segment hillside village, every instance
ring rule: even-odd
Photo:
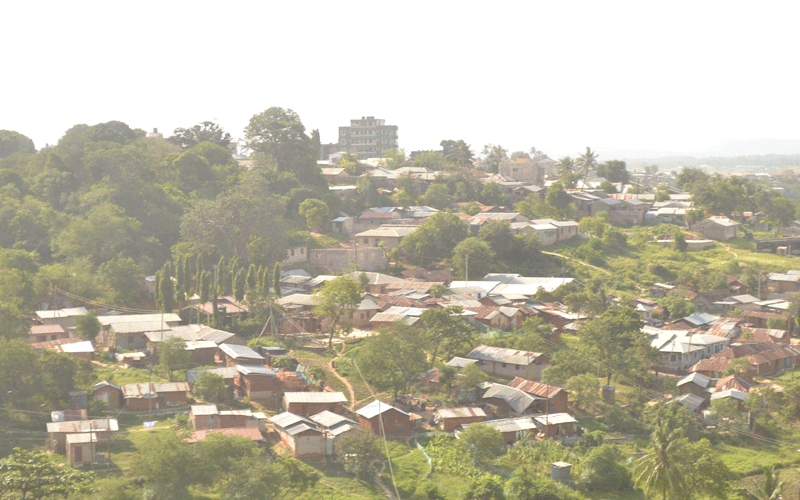
[[[642,478],[653,449],[673,443],[682,498],[735,498],[761,486],[762,477],[797,465],[800,383],[793,380],[799,357],[800,272],[797,203],[781,195],[785,176],[709,176],[700,170],[627,172],[623,161],[596,162],[590,149],[574,162],[526,153],[487,164],[487,158],[457,158],[457,141],[442,141],[443,150],[371,158],[368,151],[339,152],[320,144],[316,160],[282,170],[296,179],[279,179],[272,169],[205,141],[186,150],[203,159],[189,167],[170,157],[185,190],[180,236],[135,237],[139,255],[115,248],[79,270],[82,240],[103,242],[137,230],[111,231],[126,210],[105,208],[108,221],[91,212],[91,223],[32,250],[33,235],[3,247],[2,268],[22,292],[5,311],[0,351],[0,409],[4,418],[0,476],[30,448],[47,450],[55,464],[96,475],[79,476],[69,493],[78,498],[141,496],[143,488],[159,498],[253,498],[253,491],[294,498],[655,498],[659,487]],[[3,159],[3,171],[34,169],[34,154]],[[294,185],[274,200],[289,215],[255,199],[283,184]],[[168,148],[157,132],[127,143]],[[148,268],[134,262],[158,243],[162,246]],[[217,181],[193,179],[188,171],[200,165]],[[7,188],[7,203],[35,203]],[[236,216],[213,218],[243,199]],[[735,188],[751,194],[746,198],[719,194]],[[84,275],[104,284],[95,288],[80,281]],[[36,189],[18,174],[17,188]],[[302,176],[324,186],[313,192]],[[223,186],[232,177],[244,187]],[[205,481],[188,470],[205,470]]]

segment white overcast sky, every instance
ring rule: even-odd
[[[176,127],[187,127],[204,120],[213,120],[238,137],[251,116],[275,105],[296,110],[308,130],[319,128],[323,142],[335,142],[339,126],[368,114],[399,126],[400,145],[407,151],[436,148],[442,139],[465,139],[478,154],[485,143],[501,144],[511,152],[536,147],[555,157],[578,153],[586,147],[666,151],[704,150],[726,139],[800,139],[797,50],[800,45],[797,24],[799,5],[795,2],[492,1],[361,2],[347,1],[201,1],[31,1],[4,2],[0,35],[3,51],[0,75],[0,129],[16,130],[32,138],[37,147],[55,143],[71,125],[118,120],[149,131],[155,126],[168,137]]]

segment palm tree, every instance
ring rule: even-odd
[[[587,146],[586,152],[580,155],[577,160],[577,164],[581,167],[580,173],[583,174],[584,184],[590,170],[596,169],[598,165],[597,160],[598,155],[594,152]]]
[[[575,160],[568,156],[565,156],[558,161],[555,165],[559,174],[562,178],[571,174],[575,172]]]
[[[675,453],[683,433],[678,429],[671,429],[666,421],[658,422],[651,436],[649,452],[638,460],[635,470],[637,486],[642,487],[647,497],[660,492],[663,500],[666,500],[668,492],[680,494],[686,486],[676,458]]]
[[[782,488],[784,483],[782,481],[778,482],[778,473],[775,469],[774,465],[763,467],[764,481],[763,486],[755,494],[745,490],[740,490],[739,493],[747,499],[756,500],[776,500],[781,497]]]

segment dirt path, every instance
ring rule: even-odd
[[[341,357],[338,354],[337,357],[330,361],[328,364],[334,376],[342,382],[348,390],[350,403],[348,407],[351,411],[355,411],[355,407],[357,403],[354,389],[348,380],[340,375],[339,375],[334,366],[334,362]]]
[[[392,500],[396,498],[396,496],[392,490],[387,486],[383,482],[381,476],[386,467],[386,462],[382,462],[382,466],[380,470],[376,470],[375,475],[375,480],[377,485],[383,490],[386,495],[386,498]]]
[[[729,245],[722,243],[721,242],[722,245],[726,250],[727,251],[733,255],[734,259],[738,259],[739,255],[735,252],[733,251]]]
[[[542,254],[558,257],[566,259],[571,260],[584,266],[593,268],[600,271],[613,276],[613,273],[605,269],[595,266],[583,261],[564,255],[552,252],[541,251]]]

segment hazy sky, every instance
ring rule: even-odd
[[[117,120],[148,131],[156,127],[167,136],[176,128],[211,119],[238,137],[251,116],[275,105],[296,110],[309,131],[318,127],[323,142],[335,142],[339,126],[368,114],[399,126],[400,145],[407,151],[436,148],[442,139],[465,139],[478,154],[485,143],[499,143],[511,151],[536,147],[555,157],[592,147],[669,151],[707,149],[724,139],[800,138],[796,20],[799,8],[795,2],[640,2],[589,1],[445,2],[261,1],[257,2],[99,1],[32,1],[3,3],[0,129],[17,130],[33,139],[37,147],[56,142],[70,126]]]

